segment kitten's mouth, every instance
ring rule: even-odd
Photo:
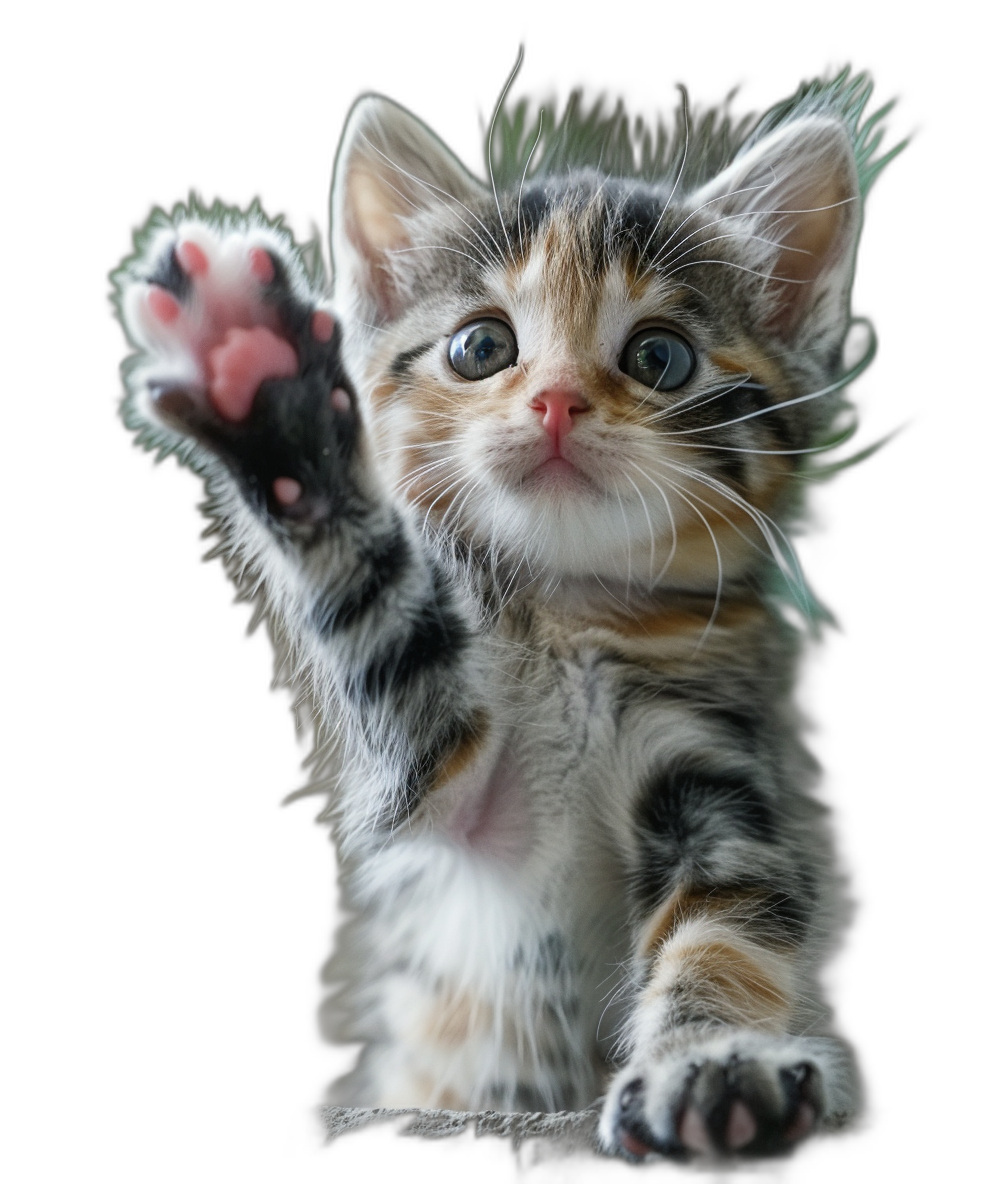
[[[571,461],[561,456],[553,456],[538,465],[522,481],[524,487],[537,490],[542,489],[560,490],[578,488],[583,488],[592,484],[586,474]]]

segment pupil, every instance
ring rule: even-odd
[[[670,356],[670,350],[668,342],[652,340],[644,343],[638,354],[638,365],[643,372],[652,371],[658,371],[659,375],[664,373],[669,364]]]
[[[476,347],[476,357],[480,362],[484,362],[493,354],[495,347],[495,342],[491,336],[487,335],[481,339]]]

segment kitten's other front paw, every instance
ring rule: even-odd
[[[770,1156],[786,1153],[818,1126],[838,1126],[856,1110],[856,1079],[846,1048],[826,1038],[779,1037],[753,1032],[731,1032],[691,1044],[681,1043],[663,1054],[639,1055],[612,1081],[600,1121],[600,1141],[609,1151],[637,1160],[653,1152],[679,1159],[694,1156]]]
[[[208,451],[239,475],[246,495],[276,515],[313,522],[338,512],[343,476],[358,435],[355,401],[341,366],[339,328],[310,285],[301,259],[288,235],[258,216],[230,212],[216,219],[198,217],[180,208],[171,219],[156,214],[141,236],[139,252],[115,274],[122,325],[139,352],[127,363],[125,418],[149,445],[176,450],[197,466]]]

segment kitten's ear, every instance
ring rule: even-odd
[[[401,310],[401,292],[396,273],[403,269],[395,254],[420,244],[414,242],[417,215],[430,210],[441,209],[447,219],[463,226],[468,219],[464,210],[482,195],[485,189],[425,125],[393,101],[370,94],[358,100],[349,114],[337,155],[332,198],[332,232],[338,296],[343,307],[364,300],[379,321],[393,319]]]
[[[788,123],[760,140],[694,196],[694,219],[710,228],[704,235],[737,235],[747,268],[771,278],[764,289],[760,318],[765,327],[790,342],[807,329],[830,338],[846,329],[848,302],[861,215],[861,204],[857,170],[848,131],[842,122],[826,116],[810,116]]]

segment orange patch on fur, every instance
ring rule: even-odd
[[[625,281],[628,295],[632,300],[639,301],[643,296],[652,283],[652,276],[645,265],[643,268],[638,260],[625,256],[623,260]]]
[[[613,628],[624,637],[636,639],[698,633],[706,627],[709,616],[696,611],[677,607],[662,609],[652,613],[614,618],[611,623]]]
[[[642,609],[634,615],[608,615],[602,624],[629,641],[666,639],[698,636],[707,626],[710,619],[711,606],[706,603],[699,605],[670,605],[651,612]],[[721,603],[714,626],[723,630],[738,631],[764,618],[764,612],[758,604],[726,600]]]
[[[755,1026],[779,1025],[791,1009],[792,1001],[769,971],[739,949],[725,941],[716,940],[675,950],[676,957],[682,967],[682,977],[689,981],[692,994],[709,1008],[713,1016]]]
[[[709,352],[709,359],[720,369],[735,374],[752,373],[751,366],[744,361],[722,352],[713,350]]]
[[[449,995],[443,992],[435,1001],[423,1029],[423,1037],[441,1044],[457,1047],[478,1035],[483,1035],[490,1030],[491,1014],[489,1005],[463,993]]]
[[[463,1111],[470,1109],[460,1094],[451,1087],[445,1086],[439,1087],[431,1076],[425,1074],[417,1076],[413,1079],[413,1088],[408,1095],[415,1100],[413,1104],[422,1107],[436,1108]]]
[[[588,228],[567,211],[558,210],[551,219],[541,239],[544,297],[548,305],[558,311],[557,319],[564,336],[574,349],[589,353],[594,343],[594,333],[601,293],[598,277],[591,274],[588,264],[588,250],[584,239]]]
[[[475,716],[470,727],[455,747],[442,761],[435,773],[431,789],[437,789],[450,782],[475,760],[485,740],[489,726],[489,720],[485,713],[480,711]]]
[[[736,919],[743,925],[759,913],[764,906],[766,894],[758,890],[734,889],[711,889],[699,890],[682,885],[654,911],[646,924],[638,946],[638,955],[643,958],[653,957],[685,922],[705,916],[716,916],[719,920]],[[779,940],[769,944],[761,933],[761,944],[772,945],[776,948],[786,948],[790,943]]]
[[[387,381],[376,385],[372,388],[370,400],[375,407],[379,407],[386,402],[395,397],[399,392],[400,388],[398,383],[391,381]]]

